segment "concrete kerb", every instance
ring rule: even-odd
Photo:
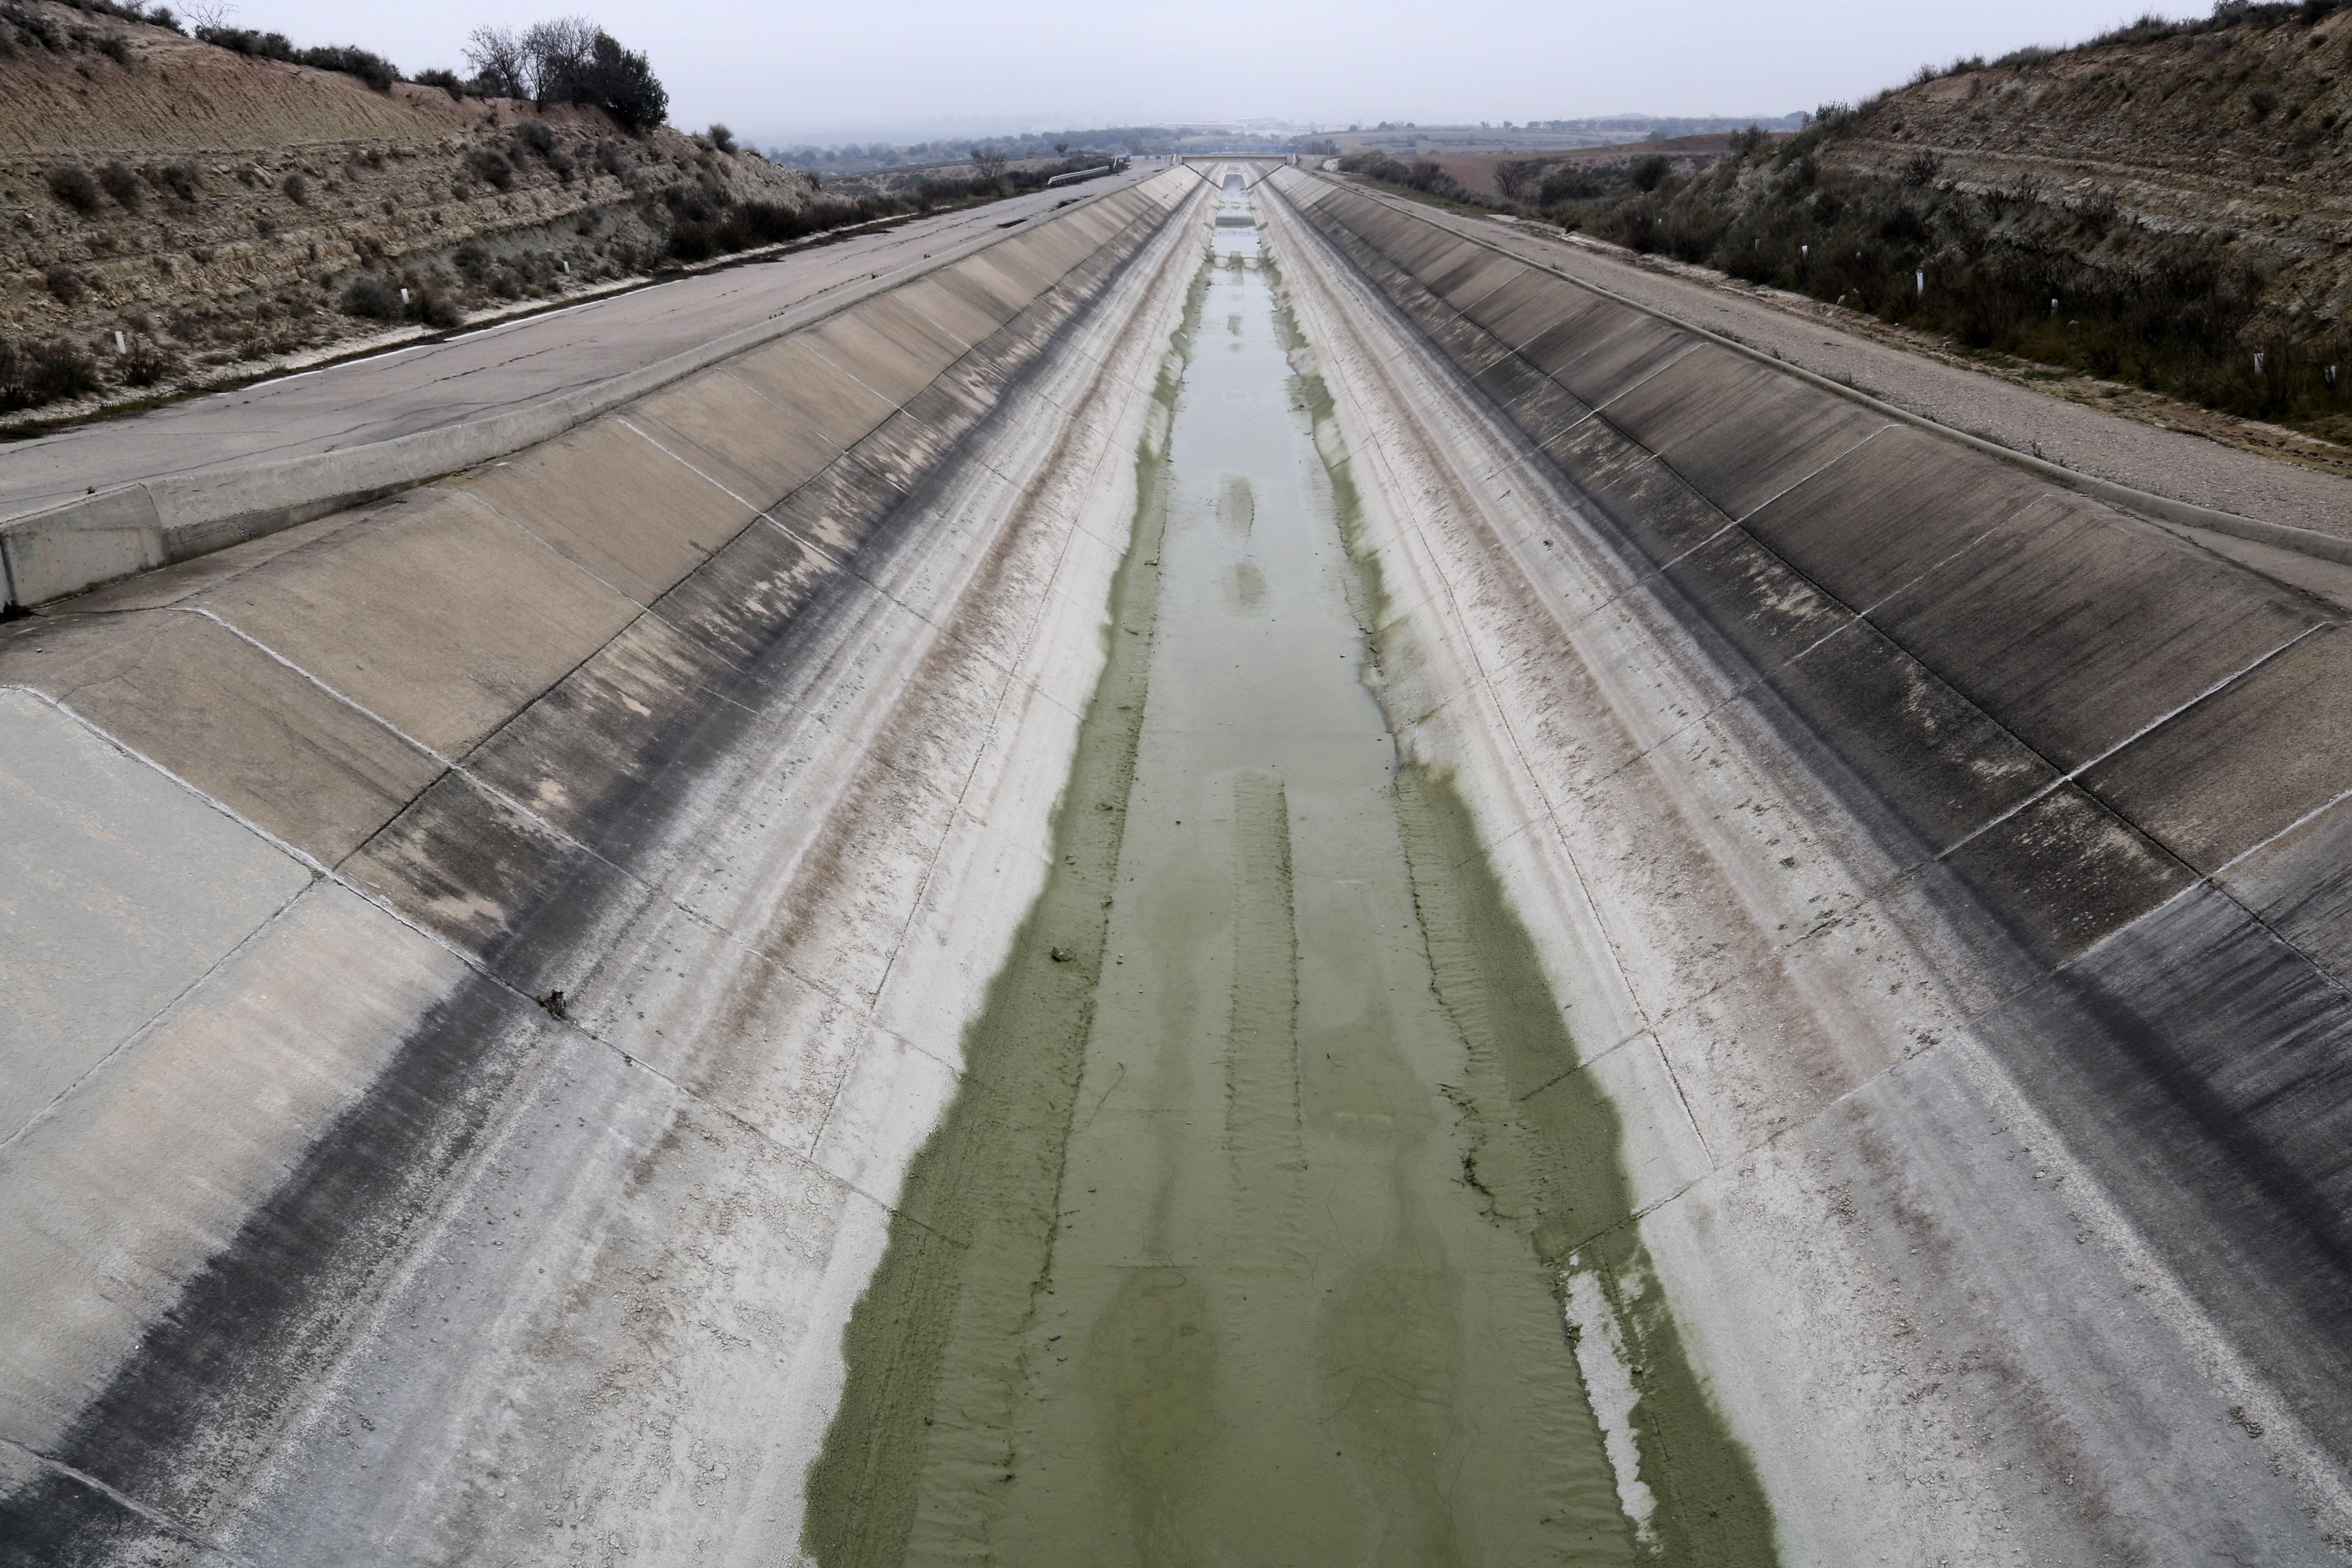
[[[709,366],[802,329],[1011,238],[1034,221],[1062,216],[1129,187],[1097,191],[891,271],[645,367],[578,389],[457,425],[338,451],[144,480],[115,487],[0,523],[0,605],[15,610],[49,603],[92,587],[269,534],[536,445]]]
[[[1663,322],[1892,419],[1962,445],[2082,494],[2164,522],[2242,539],[2341,564],[2352,564],[2352,539],[2231,513],[2103,479],[2016,450],[1885,402],[1851,386],[1619,293],[1506,249],[1478,237],[1439,224],[1406,205],[1319,170],[1299,172],[1453,233],[1465,241]]]

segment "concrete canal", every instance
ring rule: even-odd
[[[809,1544],[825,1563],[971,1561],[1026,1564],[1435,1564],[1769,1560],[1769,1522],[1746,1463],[1701,1398],[1628,1226],[1612,1111],[1578,1078],[1575,1047],[1453,791],[1400,757],[1368,678],[1377,569],[1349,553],[1347,462],[1316,441],[1320,384],[1295,366],[1296,331],[1237,178],[1228,184],[1162,393],[1172,418],[1139,452],[1141,510],[1117,592],[1109,662],[1059,812],[1054,878],[967,1038],[967,1087],[911,1173],[888,1257],[850,1328],[850,1389],[812,1481]]]

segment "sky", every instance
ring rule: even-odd
[[[648,57],[672,95],[672,122],[690,129],[722,121],[755,144],[916,140],[1065,127],[1273,118],[1304,123],[1520,121],[1611,114],[1774,115],[1865,95],[1906,78],[1920,63],[2036,44],[2078,41],[2120,22],[2127,0],[1971,0],[1958,5],[1906,0],[1452,0],[1444,5],[1389,0],[1197,0],[1166,6],[1066,0],[405,0],[400,6],[358,7],[313,0],[236,0],[231,24],[283,31],[299,44],[353,43],[388,56],[404,70],[461,66],[464,37],[478,24],[519,25],[577,10]],[[2168,15],[2203,15],[2209,5],[2156,5]]]

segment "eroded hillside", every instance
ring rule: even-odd
[[[2114,203],[2121,213],[2159,231],[2197,231],[2262,249],[2281,264],[2270,290],[2275,310],[2337,317],[2352,300],[2352,11],[2307,19],[2308,7],[2263,7],[2289,15],[2184,33],[2141,26],[2078,50],[2028,50],[1994,63],[1973,61],[1864,106],[1850,131],[1824,149],[1834,165],[1900,173],[1927,153],[1941,176],[1976,185]]]
[[[35,408],[41,418],[257,368],[411,325],[454,327],[473,312],[592,287],[646,271],[668,254],[691,256],[859,216],[855,205],[817,195],[805,175],[666,128],[633,138],[593,109],[454,97],[440,88],[399,81],[380,91],[352,76],[235,53],[162,28],[35,2],[1,18],[0,113],[0,410]]]
[[[2145,416],[2223,434],[2231,424],[2300,459],[2336,465],[2352,429],[2352,12],[2333,3],[2257,5],[2226,0],[2207,18],[2144,21],[2075,48],[2026,48],[1997,60],[1965,59],[1859,104],[1825,104],[1802,131],[1783,139],[1752,128],[1703,160],[1625,149],[1610,160],[1525,159],[1463,172],[1359,153],[1339,165],[1363,177],[1447,200],[1513,209],[1617,243],[1872,315],[1931,352],[1969,354],[1996,373],[2044,378],[2054,365],[2086,374],[2083,395],[2127,398],[2133,387],[2172,402]]]

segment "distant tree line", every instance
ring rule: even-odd
[[[969,139],[943,139],[908,143],[847,143],[828,147],[808,144],[772,147],[768,155],[774,161],[827,174],[852,174],[899,169],[910,170],[968,161],[976,148]],[[1073,155],[1136,156],[1172,152],[1185,132],[1167,127],[1130,126],[1041,132],[990,139],[978,147],[1013,163]]]

